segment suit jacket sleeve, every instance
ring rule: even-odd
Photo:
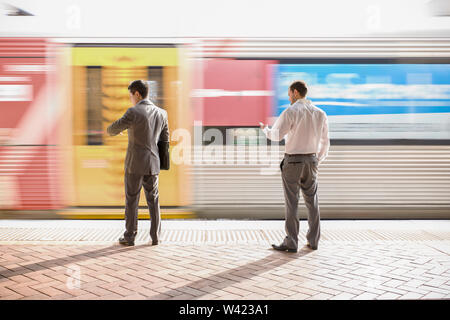
[[[168,122],[167,115],[164,120],[163,128],[160,135],[159,140],[159,141],[164,142],[169,142],[169,135]]]
[[[131,127],[134,119],[134,116],[132,111],[130,107],[121,118],[117,120],[108,127],[107,130],[108,134],[112,136],[116,135],[125,130]]]

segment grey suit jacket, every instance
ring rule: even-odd
[[[116,135],[128,128],[128,147],[125,160],[125,172],[129,173],[147,175],[155,175],[160,173],[160,161],[158,147],[158,141],[169,143],[169,133],[167,111],[156,106],[149,99],[143,99],[134,106],[128,109],[122,117],[110,125],[107,129],[108,134],[112,136]]]

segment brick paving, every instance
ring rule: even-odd
[[[435,221],[441,227],[425,241],[422,234],[433,232],[433,225],[428,222],[429,229],[414,228],[419,224],[410,225],[409,236],[413,238],[415,232],[419,240],[346,240],[323,240],[316,252],[302,246],[298,253],[285,253],[272,250],[269,241],[219,241],[211,242],[199,241],[189,242],[164,240],[159,246],[152,246],[142,241],[131,247],[123,247],[114,242],[34,241],[0,241],[0,300],[30,299],[125,299],[248,300],[281,299],[312,300],[335,299],[339,300],[406,299],[450,299],[450,240],[446,232],[447,221]],[[331,223],[323,225],[323,239],[328,233],[338,235],[340,231],[347,237],[352,230],[333,228]],[[386,221],[393,239],[396,233],[395,222]],[[215,222],[219,229],[226,229],[227,222]],[[365,226],[353,231],[357,234],[369,228]],[[184,221],[179,221],[176,229],[181,230]],[[405,233],[404,228],[399,227],[397,233]],[[251,226],[251,221],[237,224]],[[282,228],[282,222],[277,222],[276,228]],[[203,225],[199,222],[196,226],[201,229]]]

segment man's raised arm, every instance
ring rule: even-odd
[[[287,113],[287,109],[285,109],[281,114],[280,116],[275,122],[271,129],[270,130],[267,126],[262,130],[265,134],[268,139],[275,141],[279,141],[283,140],[284,136],[288,133],[291,127],[291,124],[288,117]]]
[[[125,130],[129,128],[133,122],[134,118],[134,116],[131,110],[131,108],[129,108],[122,117],[114,122],[107,128],[107,132],[110,136],[114,136]]]

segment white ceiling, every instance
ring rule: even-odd
[[[450,16],[432,16],[430,12],[429,0],[310,0],[229,0],[225,1],[207,0],[123,1],[97,0],[38,0],[6,0],[1,3],[15,6],[35,16],[6,16],[4,6],[0,6],[0,36],[88,37],[110,37],[114,38],[143,37],[187,38],[198,37],[218,37],[223,38],[246,37],[313,37],[320,36],[331,37],[340,36],[413,35],[426,35],[450,36]]]

